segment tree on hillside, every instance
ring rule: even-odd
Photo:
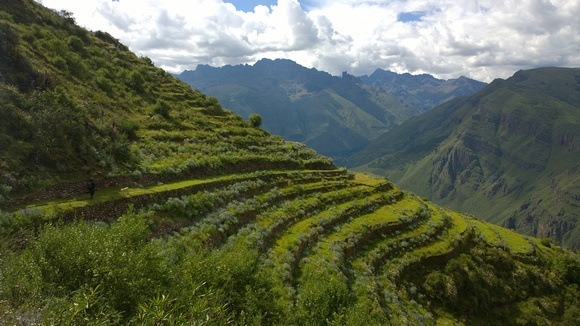
[[[256,128],[259,128],[262,124],[262,119],[260,115],[255,113],[249,115],[249,120],[252,126]]]

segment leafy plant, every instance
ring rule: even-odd
[[[249,117],[250,124],[255,128],[259,128],[262,124],[262,117],[258,114],[251,114]]]

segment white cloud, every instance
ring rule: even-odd
[[[59,10],[64,9],[72,12],[78,23],[92,30],[104,30],[118,38],[136,52],[149,57],[159,66],[172,72],[195,68],[199,64],[215,65],[252,63],[262,58],[288,58],[308,67],[313,67],[337,75],[346,70],[355,75],[370,74],[377,68],[388,69],[398,72],[429,73],[441,78],[453,78],[462,75],[486,81],[499,77],[508,77],[517,70],[541,66],[580,66],[580,1],[558,0],[468,0],[464,1],[448,0],[303,0],[278,0],[277,5],[269,7],[259,5],[251,12],[238,11],[232,4],[219,0],[74,0],[42,0],[45,6]],[[417,19],[404,22],[397,20],[404,13],[420,13]]]

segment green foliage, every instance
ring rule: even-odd
[[[170,117],[171,105],[167,102],[163,100],[161,100],[156,103],[156,104],[153,111],[154,111],[155,114],[158,114],[167,119],[168,118]]]
[[[73,292],[70,298],[64,299],[57,299],[49,303],[44,321],[48,324],[75,325],[81,324],[90,325],[108,325],[121,323],[122,319],[122,314],[114,309],[108,301],[100,286],[93,288],[83,287]]]
[[[32,300],[38,295],[50,298],[46,314],[58,321],[64,321],[60,318],[80,318],[77,314],[86,315],[91,319],[130,314],[136,311],[140,302],[160,291],[169,283],[170,275],[160,246],[146,241],[149,235],[148,216],[129,212],[111,226],[81,223],[63,227],[55,226],[48,226],[41,231],[39,237],[31,243],[20,259],[16,258],[6,268],[22,268],[21,273],[15,273],[5,269],[1,272],[10,280],[3,279],[4,292],[13,296],[10,300]],[[27,288],[18,288],[22,284],[28,284]],[[84,305],[78,306],[79,301],[85,301]],[[72,294],[70,300],[62,301]],[[79,308],[83,311],[71,311]]]
[[[58,55],[57,55],[52,59],[52,63],[55,67],[56,68],[62,71],[66,71],[67,67],[68,69],[67,63],[65,59]]]
[[[19,48],[20,38],[16,28],[13,24],[8,22],[4,20],[0,20],[0,56],[3,62],[6,60],[8,64],[9,63],[17,61],[19,57]]]
[[[553,262],[554,264],[553,269],[566,281],[570,283],[580,285],[580,261],[566,254],[562,253],[557,255]]]
[[[84,48],[84,44],[82,39],[77,36],[70,36],[67,41],[69,47],[74,51],[81,54],[85,52]]]
[[[64,10],[59,10],[61,11],[57,11],[57,14],[65,20],[67,24],[73,25],[75,24],[75,20],[72,12],[71,12]]]
[[[262,117],[258,114],[251,114],[249,117],[250,124],[255,128],[259,128],[262,124]]]
[[[145,80],[141,72],[139,71],[131,71],[127,77],[127,79],[126,84],[135,91],[140,94],[144,92],[145,90]]]
[[[84,125],[78,122],[83,120],[82,112],[74,105],[64,92],[57,90],[43,93],[36,99],[32,111],[34,114],[34,124],[36,132],[35,137],[35,142],[38,153],[43,153],[37,159],[42,163],[52,165],[63,161],[73,153],[79,151],[80,147],[85,141],[85,132]]]
[[[329,160],[306,148],[287,148],[282,139],[270,139],[267,133],[250,127],[242,118],[222,109],[216,97],[203,95],[154,66],[150,59],[137,57],[111,35],[99,31],[91,33],[73,25],[75,20],[67,13],[46,10],[36,3],[22,4],[11,3],[0,21],[4,55],[0,56],[0,73],[4,78],[0,83],[1,96],[0,145],[4,155],[0,173],[12,176],[11,185],[17,194],[36,185],[47,185],[56,180],[77,179],[70,171],[99,171],[106,175],[130,174],[138,170],[145,173],[167,173],[175,175],[184,172],[218,170],[233,172],[237,169],[255,169],[266,166],[295,167],[333,166]],[[167,138],[158,137],[157,133],[166,131],[180,135]],[[182,142],[186,134],[192,141]]]
[[[308,171],[290,173],[273,171],[205,180],[205,190],[181,197],[141,197],[158,202],[139,214],[131,210],[112,223],[77,222],[67,225],[56,224],[43,227],[21,251],[12,251],[10,241],[0,247],[0,302],[9,302],[9,317],[33,309],[40,309],[43,322],[56,324],[85,322],[91,324],[132,323],[149,325],[164,324],[336,324],[365,322],[369,324],[434,323],[441,312],[454,320],[520,322],[572,321],[577,314],[574,301],[578,258],[566,252],[539,247],[522,255],[518,247],[496,247],[481,237],[469,236],[471,221],[455,213],[449,216],[438,208],[377,181],[359,177],[347,182],[344,174],[336,179]],[[170,192],[200,184],[200,180],[150,187],[149,191]],[[1,221],[13,221],[19,214],[32,216],[32,212],[6,215]],[[38,209],[37,221],[47,217]]]

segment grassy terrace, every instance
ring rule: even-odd
[[[39,209],[45,214],[49,214],[55,211],[59,211],[81,207],[102,202],[106,202],[123,198],[128,198],[150,194],[155,194],[168,192],[174,190],[193,188],[197,189],[199,185],[208,186],[215,184],[219,184],[225,181],[232,182],[254,179],[262,177],[289,176],[298,172],[294,171],[267,171],[265,172],[251,173],[233,174],[229,175],[186,180],[146,187],[119,187],[99,190],[94,199],[90,199],[87,195],[78,196],[71,198],[38,202],[21,208],[16,208],[17,210],[30,210]],[[326,170],[322,171],[310,170],[304,170],[299,173],[308,174],[312,173],[329,174],[334,174],[337,170]]]
[[[217,192],[227,186],[246,181],[259,180],[266,180],[265,189],[274,188],[278,185],[295,185],[294,191],[308,193],[308,186],[301,186],[302,183],[312,183],[318,181],[335,184],[340,186],[350,178],[345,170],[316,170],[264,171],[252,173],[241,173],[195,179],[184,180],[146,187],[117,187],[106,189],[99,189],[93,199],[88,198],[88,195],[77,196],[68,198],[42,201],[13,209],[12,217],[4,223],[14,226],[7,228],[22,227],[28,225],[38,225],[51,220],[83,218],[97,220],[113,220],[123,214],[126,209],[132,206],[138,208],[165,201],[170,198],[184,196],[201,192]],[[320,187],[331,187],[327,184]],[[160,224],[168,224],[162,220]],[[191,200],[199,200],[195,197]]]
[[[282,288],[295,286],[297,282],[296,276],[300,274],[301,264],[302,258],[308,251],[318,240],[317,239],[330,232],[352,219],[358,220],[357,216],[384,204],[385,199],[389,200],[393,197],[385,197],[384,194],[378,194],[341,204],[307,218],[303,219],[291,226],[279,237],[268,255],[269,259],[272,263],[275,270],[278,275],[279,285]],[[290,299],[294,289],[291,289],[290,296],[282,296]]]
[[[37,210],[43,219],[54,218],[93,207],[103,212],[101,208],[114,203],[138,203],[139,211],[122,210],[104,226],[84,226],[89,229],[96,227],[101,232],[142,225],[148,238],[141,243],[151,250],[156,245],[164,249],[156,254],[172,262],[182,276],[169,282],[176,282],[168,296],[190,298],[171,309],[181,310],[191,302],[204,302],[196,314],[209,307],[218,314],[207,317],[226,322],[220,316],[226,312],[211,302],[227,302],[234,309],[245,311],[255,304],[267,306],[263,322],[318,325],[331,321],[343,324],[426,324],[465,321],[465,313],[477,320],[485,317],[466,312],[470,305],[457,304],[460,310],[446,305],[454,300],[452,296],[440,288],[446,284],[463,293],[472,293],[454,281],[464,269],[456,269],[458,262],[467,259],[476,259],[486,275],[497,275],[495,270],[507,262],[489,261],[488,252],[494,257],[503,257],[542,252],[545,257],[559,253],[506,230],[431,204],[414,195],[404,193],[385,180],[362,174],[350,174],[343,170],[277,170],[221,175],[170,182],[154,186],[102,189],[94,200],[75,198],[35,203],[18,211],[14,215]],[[546,280],[534,285],[541,299],[526,298],[501,301],[503,305],[520,304],[528,310],[535,305],[534,300],[548,300],[553,285]],[[534,260],[519,259],[513,267],[515,273],[524,271],[538,282],[541,270],[529,264]],[[62,230],[75,230],[80,225],[74,222]],[[496,302],[494,298],[486,297],[477,302]],[[149,300],[152,309],[159,309],[159,304]],[[70,249],[79,257],[83,255],[78,248]],[[98,236],[107,244],[107,235]],[[108,286],[102,291],[116,291]],[[192,316],[184,310],[181,316]],[[60,257],[58,264],[67,262]],[[50,225],[47,230],[58,231]],[[101,250],[95,242],[92,247]]]
[[[347,187],[348,183],[332,181],[328,182],[311,183],[304,185],[295,185],[271,189],[246,200],[233,201],[209,214],[206,218],[189,230],[188,236],[199,240],[207,245],[214,246],[221,244],[229,237],[234,235],[242,228],[254,228],[255,221],[272,214],[280,218],[279,222],[284,220],[289,221],[296,218],[296,214],[305,214],[312,206],[313,201],[309,200],[312,193],[334,194]]]
[[[509,250],[514,253],[521,254],[525,254],[529,253],[537,242],[518,233],[498,226],[480,221],[476,219],[473,219],[469,221],[478,227],[478,229],[489,244],[499,247],[507,248]]]

